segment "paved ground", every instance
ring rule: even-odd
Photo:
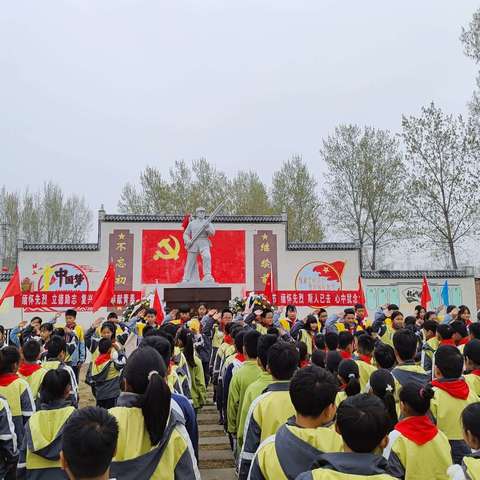
[[[209,399],[207,404],[201,411],[198,417],[200,442],[199,453],[199,466],[201,473],[202,480],[232,480],[236,479],[233,458],[228,439],[224,432],[223,427],[217,424],[218,418],[217,410],[212,401],[212,397],[213,393],[211,387],[208,389]],[[80,407],[96,404],[90,388],[84,381],[86,368],[83,368],[81,373],[79,385],[80,397]]]

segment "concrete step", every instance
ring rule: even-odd
[[[205,432],[217,432],[217,436],[224,435],[225,435],[224,428],[223,430],[223,425],[213,424],[199,424],[199,432],[201,437],[204,431]]]
[[[226,450],[209,450],[201,449],[199,454],[200,460],[200,464],[202,464],[206,461],[219,461],[223,460],[228,461],[233,461],[233,454],[230,449]]]
[[[207,444],[203,443],[205,444],[201,444],[201,451],[211,451],[216,450],[220,451],[227,450],[231,453],[231,448],[229,443],[215,443]]]
[[[200,470],[221,469],[226,469],[231,468],[233,469],[235,467],[233,458],[229,459],[217,459],[200,461],[199,466]]]
[[[203,414],[199,415],[197,419],[197,423],[200,425],[211,424],[218,424],[219,417],[217,413],[213,413],[209,414]]]
[[[218,469],[200,470],[202,480],[236,480],[235,470],[233,469]]]
[[[200,446],[217,444],[230,444],[226,435],[217,435],[219,436],[215,436],[207,437],[201,436],[199,440],[199,444]]]

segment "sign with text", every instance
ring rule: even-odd
[[[277,239],[275,234],[270,230],[259,230],[253,237],[254,272],[254,289],[259,292],[265,288],[266,279],[269,272],[273,271],[273,281],[274,289],[277,284]]]
[[[31,291],[15,296],[14,301],[15,308],[24,308],[34,312],[36,308],[42,309],[72,308],[83,310],[88,310],[92,307],[95,291],[83,291],[79,292],[65,291]],[[141,291],[116,291],[110,302],[110,307],[124,307],[131,303],[141,300],[142,296]]]
[[[298,307],[304,306],[327,307],[335,306],[342,307],[351,307],[360,301],[361,296],[359,290],[322,290],[315,291],[299,290],[283,290],[273,292],[272,297],[272,301],[273,305],[278,306],[294,305]]]

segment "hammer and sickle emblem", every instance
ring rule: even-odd
[[[180,244],[178,239],[172,235],[167,238],[163,238],[157,245],[158,248],[155,253],[153,257],[154,260],[164,259],[165,260],[169,260],[171,259],[176,260],[179,258]],[[170,240],[173,240],[173,245],[172,243]]]

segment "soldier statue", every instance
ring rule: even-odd
[[[187,258],[184,272],[183,283],[200,282],[197,260],[198,254],[202,258],[204,278],[203,276],[203,283],[213,283],[215,282],[211,272],[211,254],[210,250],[211,244],[209,237],[214,236],[215,230],[209,219],[205,220],[206,213],[205,208],[201,207],[196,209],[195,218],[190,221],[184,232],[183,236],[185,247],[187,251]]]

